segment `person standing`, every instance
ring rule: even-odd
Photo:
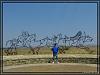
[[[58,60],[58,52],[59,48],[57,44],[58,43],[55,43],[52,49],[53,55],[53,62],[51,63],[59,63]]]

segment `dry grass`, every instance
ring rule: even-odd
[[[40,55],[15,55],[11,56],[13,55],[9,56],[3,56],[3,60],[10,60],[19,59],[23,59],[36,58],[52,58],[52,54],[48,54],[42,55],[44,54]],[[97,55],[85,54],[73,54],[75,55],[71,54],[59,54],[58,57],[69,57],[82,58],[80,57],[85,58],[97,58]]]
[[[69,50],[65,50],[66,53],[64,54],[97,54],[97,48],[95,47],[90,47],[90,49],[88,50],[78,48],[72,47],[73,48],[69,48]],[[28,48],[19,48],[17,49],[18,55],[33,55],[31,50]],[[39,52],[40,55],[45,54],[52,54],[52,52],[50,48],[41,48]],[[7,55],[4,53],[3,51],[3,55]]]

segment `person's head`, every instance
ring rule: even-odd
[[[57,43],[55,43],[54,46],[55,48],[57,45]]]

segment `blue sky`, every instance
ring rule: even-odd
[[[95,38],[95,42],[93,43],[96,43],[97,25],[97,7],[96,3],[4,3],[3,6],[3,41],[5,46],[5,41],[15,38],[19,35],[20,35],[22,31],[28,31],[30,33],[35,33],[40,37],[51,36],[53,34],[62,33],[64,35],[66,34],[68,36],[74,36],[79,30],[84,31],[91,36]]]

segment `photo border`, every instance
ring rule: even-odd
[[[99,13],[100,9],[99,11],[100,7],[99,9],[100,5],[100,1],[98,0],[88,0],[90,1],[84,0],[80,0],[82,1],[76,0],[63,0],[61,1],[57,0],[59,1],[53,0],[43,0],[45,1],[39,0],[14,0],[16,1],[10,0],[2,0],[0,3],[1,8],[0,9],[0,15],[1,13],[0,21],[1,25],[0,26],[0,31],[1,29],[0,33],[1,31],[0,36],[1,34],[0,41],[0,53],[1,57],[0,62],[1,70],[1,74],[6,74],[4,75],[11,74],[29,74],[27,75],[32,74],[44,74],[42,75],[47,74],[56,74],[54,75],[63,74],[91,74],[89,75],[94,74],[100,74],[99,69],[100,71],[99,63],[100,65],[99,61],[100,55],[99,48],[100,50],[100,42],[99,37],[100,39],[99,34],[100,30],[99,32],[100,25],[99,27],[100,23],[99,25],[99,18],[100,14],[99,16],[100,11]],[[97,73],[87,72],[86,73],[82,72],[3,72],[3,3],[97,3],[97,63],[98,61],[97,66]]]

